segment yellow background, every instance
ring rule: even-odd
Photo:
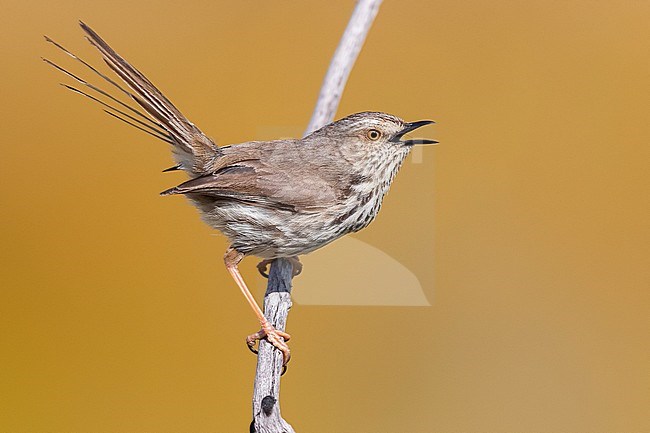
[[[515,433],[633,433],[649,431],[648,250],[649,39],[650,3],[646,1],[385,1],[348,84],[338,116],[364,110],[383,110],[411,120],[433,117],[438,123],[421,134],[441,141],[404,166],[376,222],[356,237],[397,259],[419,278],[432,307],[333,307],[296,305],[288,321],[294,356],[282,390],[282,413],[298,432]],[[45,33],[97,65],[100,58],[83,39],[75,20],[82,18],[158,85],[190,119],[222,144],[277,137],[279,131],[300,131],[307,124],[324,72],[353,7],[353,1],[185,1],[2,1],[1,165],[0,432],[247,432],[255,359],[244,347],[242,337],[256,328],[255,319],[221,264],[226,241],[205,227],[182,197],[160,198],[157,193],[181,181],[184,175],[159,173],[172,162],[166,146],[105,116],[99,108],[56,85],[65,78],[38,60],[40,55],[81,70],[42,38]],[[249,258],[241,268],[259,295],[263,283]],[[351,281],[363,282],[350,265]],[[308,291],[297,278],[294,290]]]

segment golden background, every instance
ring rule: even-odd
[[[355,237],[389,255],[417,276],[431,307],[371,307],[295,305],[288,322],[294,356],[282,387],[282,413],[298,432],[632,433],[649,431],[648,316],[649,260],[648,247],[650,1],[407,1],[385,0],[349,82],[337,117],[363,110],[383,110],[412,121],[430,117],[438,122],[421,133],[442,143],[425,149],[403,167],[377,221]],[[163,2],[142,1],[15,1],[2,3],[2,99],[0,355],[0,432],[247,432],[255,359],[245,348],[242,337],[257,328],[254,317],[221,263],[226,241],[207,228],[181,197],[160,198],[157,193],[183,180],[182,174],[160,174],[172,161],[165,145],[108,117],[98,107],[56,85],[65,78],[38,60],[41,55],[81,71],[71,60],[41,39],[44,33],[98,65],[99,57],[84,40],[75,20],[84,19],[163,90],[189,118],[222,144],[277,137],[280,131],[301,131],[308,122],[325,70],[354,5],[352,1]],[[259,295],[263,283],[249,258],[241,268]],[[353,262],[346,271],[351,290],[365,279]],[[309,291],[298,277],[294,291]]]

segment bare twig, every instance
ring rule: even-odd
[[[305,135],[333,121],[348,77],[365,40],[367,34],[377,13],[382,0],[359,0],[333,57],[323,82],[316,106]],[[262,340],[259,347],[258,360],[253,399],[253,422],[250,430],[259,433],[295,433],[293,429],[280,415],[279,399],[280,379],[282,372],[282,354],[266,341]],[[285,330],[288,313],[291,307],[292,263],[284,259],[277,259],[271,265],[268,283],[264,301],[264,313],[268,320],[279,330]]]
[[[283,355],[265,340],[261,340],[259,345],[257,370],[255,379],[253,400],[254,422],[255,430],[251,429],[257,433],[294,433],[293,428],[281,417],[279,403],[280,378],[282,373]],[[281,330],[285,329],[288,312],[291,307],[291,296],[290,296],[293,267],[289,260],[277,259],[272,264],[270,269],[266,296],[264,302],[264,313],[267,318],[276,328]]]
[[[318,100],[305,134],[306,135],[329,123],[334,119],[346,82],[365,40],[367,34],[374,20],[382,0],[359,0],[357,4],[332,60],[322,85]]]

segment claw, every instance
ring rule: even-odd
[[[263,325],[261,330],[246,337],[247,346],[251,352],[257,354],[259,349],[255,347],[255,342],[266,338],[269,343],[282,352],[283,356],[283,367],[289,362],[291,356],[289,346],[285,343],[291,338],[289,334],[285,332],[277,330],[271,325],[267,323]]]
[[[295,277],[301,274],[303,266],[297,256],[286,258],[292,263],[293,269],[292,273],[292,277]],[[269,277],[267,269],[273,261],[275,259],[265,259],[257,264],[257,268],[259,272],[263,277],[267,278]]]
[[[263,260],[257,264],[257,268],[260,274],[264,277],[268,279],[269,276],[267,272],[267,267],[271,264],[273,260],[268,259],[264,259],[266,260]]]
[[[298,257],[295,256],[288,259],[292,262],[293,267],[293,271],[292,276],[295,277],[301,274],[302,272],[303,266]]]
[[[258,350],[255,346],[255,343],[263,338],[262,331],[257,332],[246,337],[246,341],[248,349],[253,353],[257,355],[259,351]]]

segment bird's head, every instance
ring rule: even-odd
[[[405,135],[412,131],[423,126],[434,123],[433,121],[427,120],[408,123],[397,117],[383,112],[360,112],[330,123],[312,134],[314,138],[324,138],[337,141],[339,145],[354,153],[359,152],[366,153],[383,154],[387,156],[391,154],[405,154],[415,145],[436,144],[437,141],[426,139],[404,139]]]

